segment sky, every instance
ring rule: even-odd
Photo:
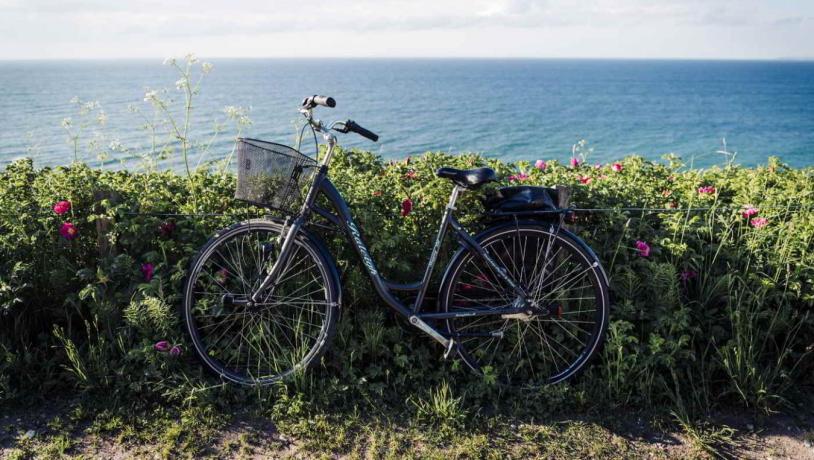
[[[0,59],[29,59],[160,58],[193,52],[202,57],[492,57],[605,58],[814,59],[814,0],[353,0],[308,1],[246,0],[0,0]]]

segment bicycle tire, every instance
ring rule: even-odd
[[[524,222],[499,224],[479,234],[475,239],[527,289],[530,280],[540,275],[536,281],[537,293],[555,313],[549,317],[516,319],[492,316],[450,319],[445,321],[449,336],[456,336],[460,344],[459,356],[472,370],[495,377],[499,383],[515,387],[538,387],[571,379],[581,372],[601,348],[608,324],[610,298],[606,275],[594,253],[582,240],[569,232],[541,222]],[[472,310],[475,303],[479,308],[506,307],[513,294],[501,294],[508,290],[494,273],[472,252],[462,248],[451,260],[444,275],[439,294],[439,312]],[[574,321],[591,322],[583,343],[570,361],[549,339],[558,333],[564,336],[584,329]],[[578,297],[562,296],[563,290],[555,291],[554,287],[577,281],[570,277],[574,271],[589,281],[593,299]],[[487,356],[491,346],[505,352],[506,345],[500,345],[507,338],[516,338],[508,357],[498,358]],[[553,362],[555,372],[546,374],[546,366],[535,363],[541,357]],[[533,324],[537,338],[526,343],[525,335]],[[544,264],[540,266],[540,252],[544,248],[549,254]],[[534,322],[552,322],[550,333]],[[594,312],[582,308],[583,303],[593,303]],[[581,333],[568,341],[583,342]],[[509,369],[513,366],[518,368],[524,363],[531,370]],[[558,258],[566,259],[557,266],[550,261]],[[525,272],[531,264],[530,255],[535,262],[529,274]],[[494,335],[489,337],[467,336],[486,333]],[[469,267],[483,265],[479,273]],[[534,238],[537,242],[532,249],[529,238]],[[553,276],[565,276],[564,282]],[[516,261],[518,255],[522,262],[519,267]],[[552,268],[547,276],[545,266]],[[575,303],[579,303],[579,309],[574,310]],[[563,275],[561,268],[569,270]],[[586,285],[581,287],[588,294]]]
[[[210,370],[229,381],[246,385],[269,385],[300,371],[305,371],[322,356],[333,338],[340,309],[340,287],[335,265],[330,255],[316,238],[303,231],[296,236],[295,245],[286,269],[282,273],[275,291],[261,303],[252,307],[240,306],[272,262],[280,247],[273,242],[281,234],[282,224],[272,220],[256,219],[236,224],[213,236],[193,260],[184,288],[184,319],[197,355]],[[237,250],[250,257],[234,257]],[[306,286],[296,284],[307,280]],[[282,291],[289,297],[280,297]],[[239,321],[242,326],[234,329]],[[289,350],[291,356],[283,356]]]

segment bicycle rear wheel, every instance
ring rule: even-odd
[[[272,221],[254,220],[238,224],[215,236],[204,246],[193,263],[184,290],[185,319],[192,342],[200,358],[212,371],[233,382],[251,385],[267,385],[306,368],[318,359],[333,335],[338,314],[338,284],[332,274],[331,263],[319,246],[304,234],[298,235],[290,257],[273,290],[264,294],[260,302],[251,305],[248,300],[261,283],[267,271],[278,258],[281,225]]]
[[[464,317],[447,320],[448,333],[462,345],[461,357],[471,368],[510,386],[533,387],[560,382],[576,375],[596,353],[604,338],[608,320],[609,296],[606,278],[598,261],[572,234],[534,223],[497,227],[484,233],[479,242],[498,263],[504,266],[511,275],[529,294],[530,302],[548,310],[549,315],[495,315]],[[489,266],[474,253],[464,250],[449,263],[440,294],[440,310],[446,312],[463,312],[511,307],[516,298],[513,292]]]

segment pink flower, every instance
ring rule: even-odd
[[[575,157],[572,157],[570,160],[570,166],[573,168],[575,168],[579,166],[582,162],[581,160]]]
[[[508,178],[509,182],[519,182],[527,180],[530,176],[523,172],[518,173],[520,174],[514,175],[510,175]]]
[[[216,272],[216,276],[217,280],[221,283],[225,282],[229,275],[229,271],[225,268],[222,268]]]
[[[712,186],[703,186],[698,189],[698,193],[701,194],[712,194],[716,193],[716,188]]]
[[[743,218],[748,219],[755,215],[759,212],[759,209],[751,205],[745,205],[742,214]]]
[[[154,272],[154,265],[150,263],[143,263],[141,266],[141,271],[143,275],[145,281],[148,282],[153,278]]]
[[[612,164],[611,169],[615,172],[620,172],[624,169],[622,164],[617,162]]]
[[[404,175],[405,179],[413,180],[417,178],[417,174],[414,170],[410,170]]]
[[[176,225],[174,221],[164,221],[159,226],[159,232],[162,236],[167,237],[171,236],[175,229]]]
[[[78,230],[75,225],[70,222],[66,222],[61,225],[59,231],[62,237],[68,240],[72,240],[78,236]]]
[[[539,170],[544,171],[546,170],[547,166],[546,162],[543,160],[540,159],[535,162],[534,167]]]
[[[407,198],[402,201],[401,206],[401,213],[402,217],[404,217],[408,216],[411,212],[413,208],[413,201],[409,198]]]
[[[161,341],[155,343],[154,346],[154,350],[161,352],[166,352],[171,349],[170,348],[170,344],[169,342],[165,340],[161,340]]]
[[[602,164],[600,163],[598,163],[594,165],[595,170],[596,169],[600,169],[602,168]]]
[[[694,271],[690,270],[685,270],[680,273],[680,278],[682,282],[682,283],[686,284],[690,279],[695,279],[698,275],[698,273]]]
[[[649,257],[651,249],[651,248],[648,243],[645,242],[640,240],[637,240],[635,244],[636,249],[638,252],[639,256],[644,257]]]
[[[597,177],[599,178],[596,179],[603,180],[604,180],[608,178],[608,175],[604,174],[601,175]]]
[[[56,203],[53,207],[53,211],[58,215],[62,215],[70,211],[71,209],[71,202],[69,201],[64,200]]]
[[[382,195],[382,191],[378,190],[372,192],[372,196],[373,196],[377,197]]]
[[[183,350],[182,349],[180,345],[174,345],[169,351],[170,356],[177,357],[181,355]]]
[[[592,178],[589,176],[580,176],[579,179],[580,183],[586,185],[591,183],[592,182]]]
[[[767,218],[762,217],[758,217],[757,218],[753,218],[750,222],[753,227],[759,229],[765,227],[769,222]]]
[[[666,189],[662,191],[662,196],[664,197],[668,197],[672,195],[672,190]]]

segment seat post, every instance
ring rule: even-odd
[[[456,209],[455,206],[458,196],[460,192],[461,188],[459,185],[455,184],[451,193],[447,207],[447,210],[451,211]]]

